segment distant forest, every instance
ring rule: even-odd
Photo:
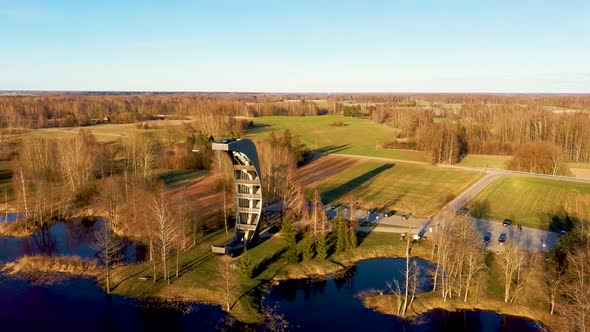
[[[67,94],[13,95],[0,96],[0,127],[6,132],[32,128],[83,126],[107,121],[113,123],[132,123],[165,117],[169,119],[193,119],[199,122],[200,117],[252,117],[280,115],[285,116],[314,116],[326,114],[341,114],[345,116],[365,118],[397,129],[395,137],[383,144],[383,148],[404,148],[421,150],[427,153],[433,163],[456,163],[469,153],[515,155],[510,168],[528,171],[558,174],[566,172],[558,169],[563,161],[590,162],[590,95],[505,95],[483,94],[387,94],[322,94],[300,95],[250,94],[221,94],[169,94],[102,95]],[[553,168],[542,170],[538,167]]]

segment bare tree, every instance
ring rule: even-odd
[[[305,197],[302,186],[298,182],[296,177],[296,173],[294,169],[289,169],[286,179],[286,184],[283,190],[283,202],[284,210],[290,211],[296,218],[302,217],[305,218],[305,214],[306,210],[305,205]],[[314,201],[316,201],[316,197],[317,191],[314,195]],[[315,220],[314,216],[311,217]]]
[[[230,258],[227,256],[223,256],[222,255],[218,273],[220,277],[222,284],[222,288],[224,291],[224,298],[226,311],[230,313],[231,307],[230,305],[232,297],[232,289],[235,282],[236,278],[233,271]]]
[[[120,212],[124,198],[121,192],[120,183],[119,179],[112,177],[108,177],[105,181],[98,196],[97,202],[100,207],[106,212],[109,224],[112,230],[120,230]]]
[[[580,248],[573,250],[568,256],[568,271],[566,275],[565,284],[563,288],[563,292],[567,301],[566,310],[568,319],[573,319],[574,324],[579,331],[588,331],[590,312],[590,248],[588,244],[585,244]]]
[[[173,247],[176,233],[176,226],[173,220],[173,216],[168,201],[165,197],[163,192],[160,192],[153,197],[151,209],[153,222],[155,223],[156,237],[158,241],[158,245],[160,250],[160,256],[163,266],[164,278],[168,284],[170,283],[167,260],[169,254]]]
[[[108,225],[96,232],[95,237],[96,245],[99,250],[98,257],[105,269],[105,275],[107,294],[110,294],[111,290],[111,286],[110,282],[111,278],[110,274],[112,265],[120,261],[122,258],[121,252],[122,246],[121,242],[114,237]]]
[[[560,294],[560,287],[563,277],[563,273],[562,269],[559,265],[554,259],[550,259],[546,265],[544,277],[546,289],[548,297],[550,314],[553,315],[555,310],[556,299]]]
[[[527,273],[530,266],[532,257],[527,257],[526,253],[513,243],[509,241],[504,245],[504,249],[499,256],[502,263],[504,276],[505,290],[504,301],[512,303],[524,288],[528,281],[528,277]]]

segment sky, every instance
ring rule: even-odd
[[[541,93],[590,93],[590,1],[456,0],[323,1],[289,0],[134,1],[114,0],[91,1],[39,0],[0,0],[0,90],[149,91],[304,92],[488,92]]]

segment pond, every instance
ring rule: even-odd
[[[110,331],[123,331],[127,332],[142,331],[215,331],[222,325],[223,319],[226,315],[219,307],[201,304],[184,304],[181,308],[168,306],[157,305],[153,302],[116,296],[108,296],[93,280],[82,278],[67,279],[50,285],[38,285],[25,280],[0,275],[0,322],[2,331],[83,331],[87,332]]]
[[[414,321],[406,321],[365,308],[358,296],[360,292],[372,290],[389,291],[387,283],[395,278],[404,279],[401,273],[405,265],[405,259],[373,259],[360,262],[345,275],[327,280],[319,280],[307,279],[286,281],[271,287],[263,300],[264,306],[275,307],[289,321],[291,330],[354,331],[480,331],[539,331],[535,323],[523,318],[503,316],[492,312],[480,311],[448,312],[440,310],[432,311],[419,316]],[[420,260],[415,260],[421,268],[421,276],[426,276],[426,269],[430,264]],[[433,285],[426,283],[421,285],[422,290],[430,289]]]
[[[36,255],[40,254],[52,256],[61,255],[75,255],[85,258],[95,259],[98,250],[95,241],[95,235],[101,228],[106,226],[106,221],[102,219],[76,219],[65,222],[60,220],[48,227],[37,230],[34,234],[26,238],[4,237],[0,236],[0,264],[15,260],[25,255]],[[122,252],[123,262],[130,263],[143,260],[145,258],[146,248],[141,244],[125,240],[121,240],[123,245]]]
[[[55,331],[134,331],[155,330],[178,331],[216,331],[223,327],[226,315],[220,307],[203,304],[190,303],[179,306],[160,305],[151,301],[106,295],[94,280],[83,278],[68,278],[49,284],[38,283],[5,275],[0,273],[0,319],[3,331],[28,331],[40,329]],[[261,302],[266,306],[275,307],[290,323],[289,330],[358,331],[443,331],[453,330],[474,331],[537,331],[535,324],[525,319],[505,316],[483,311],[449,312],[437,310],[426,313],[409,322],[365,308],[357,296],[359,292],[370,290],[388,291],[387,282],[403,278],[401,272],[406,262],[402,259],[374,259],[360,262],[342,276],[325,280],[290,280],[270,287]],[[27,239],[0,237],[0,264],[17,258],[25,254],[76,255],[92,259],[97,251],[93,245],[94,232],[105,225],[104,221],[78,220],[69,222],[59,222],[44,230],[40,230]],[[143,248],[129,241],[125,249],[126,261],[143,260]],[[429,262],[414,260],[421,268],[421,275],[426,279]],[[420,288],[425,291],[433,286],[425,282]]]

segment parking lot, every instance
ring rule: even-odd
[[[542,252],[548,252],[552,250],[559,239],[560,234],[548,231],[525,227],[520,228],[514,224],[510,226],[503,226],[502,222],[481,219],[475,218],[471,218],[481,232],[483,244],[485,234],[489,232],[490,239],[487,245],[488,249],[494,251],[498,251],[502,250],[503,246],[498,240],[502,233],[506,234],[506,241],[511,241],[522,248],[533,251]],[[357,219],[361,225],[361,230],[366,231],[373,230],[381,232],[404,233],[408,232],[409,220],[404,218],[402,214],[394,214],[391,216],[385,216],[383,211],[370,211],[362,209],[356,209],[355,214]],[[429,218],[415,218],[411,217],[412,229],[412,233],[427,237],[434,226]],[[333,204],[324,206],[324,210],[329,219],[336,217],[341,212],[346,219],[350,219],[350,207],[346,205]]]

